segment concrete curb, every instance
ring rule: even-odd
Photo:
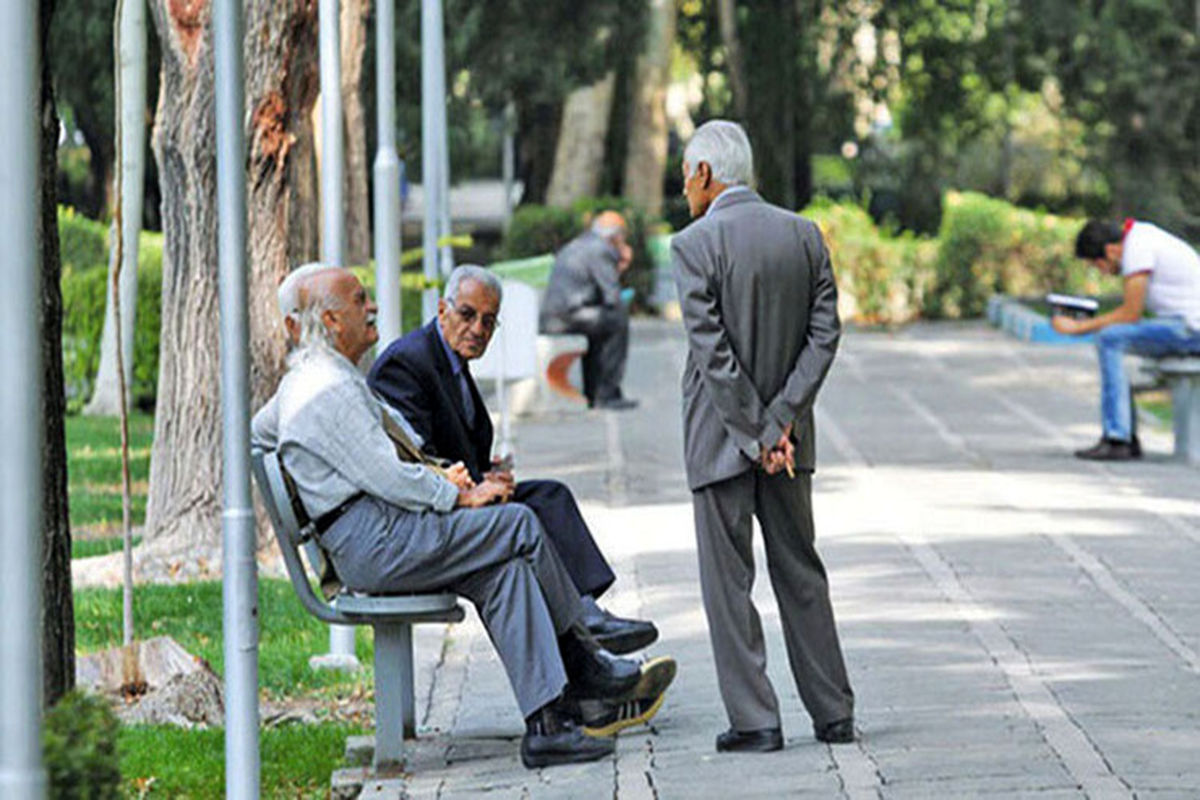
[[[1091,334],[1074,336],[1061,334],[1053,330],[1048,317],[1035,311],[1027,306],[1018,298],[1003,294],[995,294],[989,298],[987,308],[987,318],[993,326],[1000,328],[1016,338],[1033,343],[1057,345],[1093,344],[1094,338]]]

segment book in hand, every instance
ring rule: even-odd
[[[1091,298],[1063,294],[1051,293],[1046,295],[1045,300],[1051,307],[1054,316],[1065,316],[1077,319],[1093,318],[1099,309],[1099,302]]]

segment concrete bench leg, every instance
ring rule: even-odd
[[[407,694],[410,707],[412,702],[412,670],[411,625],[399,623],[379,623],[374,625],[374,673],[376,710],[375,715],[375,744],[374,763],[376,770],[402,766],[404,762],[403,728],[405,716],[404,699]]]
[[[1172,398],[1176,457],[1192,465],[1200,465],[1200,376],[1176,377],[1172,382]]]

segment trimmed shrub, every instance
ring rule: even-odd
[[[878,229],[865,209],[854,203],[837,203],[820,198],[802,212],[820,226],[829,248],[839,290],[839,312],[843,319],[870,324],[896,324],[912,320],[920,314],[925,294],[933,279],[938,242],[906,233],[894,236]]]
[[[515,259],[555,252],[576,235],[580,226],[573,213],[568,210],[549,206],[535,205],[524,205],[515,209],[500,249],[500,258],[505,259]]]
[[[64,254],[61,287],[63,298],[63,347],[64,379],[69,408],[74,411],[82,407],[90,397],[99,364],[108,277],[108,231],[104,225],[76,214],[69,208],[59,210],[59,235]],[[135,405],[145,408],[152,406],[156,395],[161,314],[162,233],[143,233],[139,240],[139,261],[132,394]]]
[[[43,734],[43,755],[49,783],[49,796],[63,800],[105,800],[119,797],[120,775],[117,748],[118,722],[104,697],[76,690],[65,695],[46,713]]]
[[[993,294],[1036,295],[1051,291],[1093,295],[1121,291],[1119,280],[1104,277],[1085,262],[1074,257],[1074,239],[1083,221],[1021,208],[981,194],[951,192],[946,195],[936,266],[936,277],[927,297],[924,310],[929,317],[976,317],[984,313],[988,297]]]

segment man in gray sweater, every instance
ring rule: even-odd
[[[589,407],[620,410],[636,407],[636,401],[623,397],[621,386],[628,352],[629,332],[628,312],[621,300],[620,277],[632,262],[632,250],[626,242],[626,222],[616,211],[604,211],[595,218],[589,230],[576,237],[558,252],[540,310],[540,328],[545,333],[582,333],[588,338],[588,349],[582,360],[584,391]]]

